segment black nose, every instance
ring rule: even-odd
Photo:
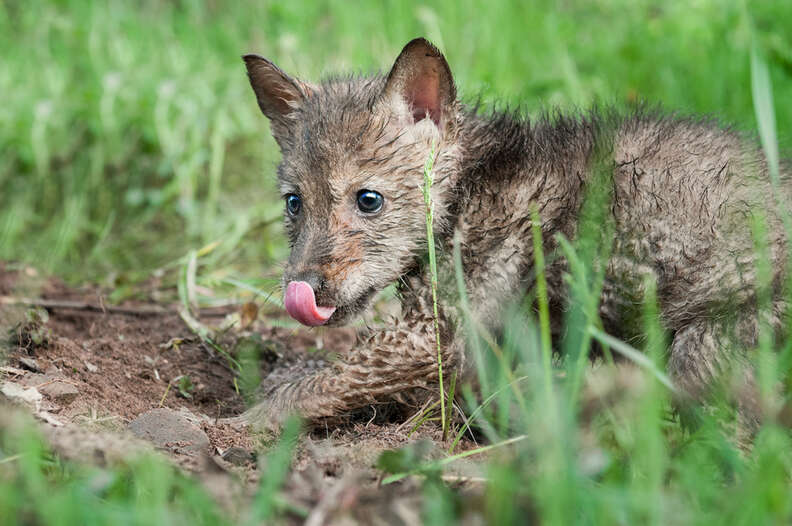
[[[309,284],[317,295],[326,288],[326,279],[321,272],[306,270],[296,272],[292,275],[288,276],[287,283],[290,281],[303,281]]]

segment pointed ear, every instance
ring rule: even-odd
[[[450,117],[450,112],[456,99],[456,90],[451,72],[445,57],[437,48],[424,38],[416,38],[406,45],[396,60],[387,78],[383,94],[386,97],[400,96],[409,106],[414,123],[428,117],[441,129]]]
[[[310,86],[290,77],[270,61],[258,55],[252,54],[243,55],[251,85],[256,95],[259,106],[264,115],[272,121],[279,124],[284,124],[289,114],[293,112],[311,92]]]

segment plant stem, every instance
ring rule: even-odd
[[[424,184],[422,189],[426,210],[426,224],[428,249],[433,307],[434,329],[436,342],[441,411],[441,418],[444,441],[447,437],[448,429],[445,407],[445,395],[442,364],[442,358],[439,325],[439,317],[437,297],[437,273],[436,254],[433,230],[433,213],[434,205],[431,198],[431,189],[433,181],[432,171],[436,153],[434,143],[424,167]]]
[[[545,273],[545,268],[541,229],[541,222],[537,209],[531,211],[535,271],[536,275],[536,282],[542,356],[545,388],[547,392],[547,400],[550,404],[553,400],[552,357],[552,346],[550,330],[548,294]]]

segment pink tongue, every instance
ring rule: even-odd
[[[288,283],[286,290],[284,301],[285,307],[290,316],[301,323],[308,326],[318,326],[326,323],[335,310],[335,307],[322,307],[316,305],[315,295],[311,285],[303,281],[293,281]]]

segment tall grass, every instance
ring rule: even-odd
[[[438,275],[436,249],[433,225],[434,225],[434,203],[432,199],[433,170],[436,154],[434,143],[423,168],[423,183],[422,190],[425,208],[427,244],[428,250],[428,260],[433,310],[433,330],[435,336],[440,402],[442,434],[444,441],[448,435],[449,425],[449,420],[446,410],[446,396],[444,379],[438,301]],[[449,396],[449,401],[453,399],[454,388],[452,385]]]
[[[280,209],[272,178],[278,153],[248,88],[239,54],[250,51],[264,53],[292,73],[311,79],[330,72],[387,68],[404,42],[422,33],[444,45],[461,92],[471,98],[481,94],[485,103],[519,104],[529,114],[551,105],[584,106],[596,100],[623,104],[643,98],[685,111],[714,112],[745,127],[755,126],[748,83],[750,36],[740,5],[727,0],[709,0],[695,3],[612,0],[601,2],[469,2],[463,6],[447,0],[427,5],[410,2],[356,6],[329,1],[301,5],[277,2],[225,5],[208,2],[165,2],[151,0],[136,4],[71,0],[56,3],[7,1],[0,4],[0,91],[4,96],[0,123],[0,258],[31,261],[74,279],[100,279],[121,287],[213,240],[224,242],[198,278],[214,284],[226,277],[244,278],[284,256],[284,245],[276,223]],[[783,68],[790,66],[792,25],[785,2],[763,2],[750,5],[761,43],[777,66],[769,74],[781,94],[790,82]],[[777,106],[780,137],[789,137],[792,103],[784,97]],[[177,273],[168,273],[170,286],[177,280]],[[476,12],[475,25],[467,16]]]

